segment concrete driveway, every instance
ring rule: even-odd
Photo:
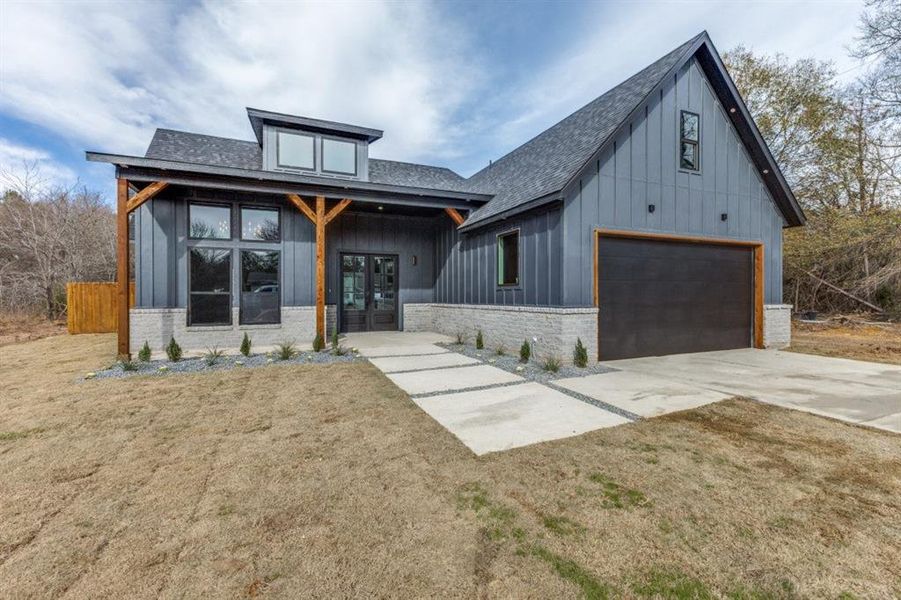
[[[901,367],[877,363],[816,356],[782,351],[742,349],[736,350],[610,361],[606,365],[620,371],[557,381],[557,385],[645,417],[692,408],[732,396],[742,396],[768,403],[896,432],[901,432]]]

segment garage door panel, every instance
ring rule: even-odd
[[[602,237],[598,247],[599,346],[601,359],[610,359],[737,348],[750,346],[752,338],[753,286],[752,252],[750,248],[663,241]]]

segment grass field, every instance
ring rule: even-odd
[[[0,349],[0,597],[383,597],[888,598],[901,593],[901,436],[737,399],[696,410],[477,458],[368,364],[280,367],[208,374],[77,382],[78,376],[111,360],[114,336],[50,337]]]

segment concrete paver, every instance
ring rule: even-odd
[[[431,369],[477,364],[481,361],[455,352],[448,352],[437,354],[408,356],[378,357],[370,358],[370,362],[385,373]]]
[[[484,386],[504,384],[525,380],[521,377],[495,367],[487,365],[478,365],[465,367],[398,373],[385,373],[398,387],[412,395],[425,394],[446,391],[453,391]]]

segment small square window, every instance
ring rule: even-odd
[[[245,207],[241,207],[241,240],[264,241],[275,242],[280,240],[280,234],[279,213],[278,209]]]
[[[356,143],[322,137],[322,170],[330,172],[353,175],[356,174]]]
[[[190,203],[189,208],[189,237],[195,239],[231,239],[231,207],[226,205],[211,205]]]
[[[693,171],[700,171],[700,166],[699,162],[700,156],[699,148],[700,144],[700,122],[698,114],[686,111],[681,111],[680,117],[679,164],[681,169]]]
[[[508,233],[502,234],[497,237],[497,282],[498,286],[515,286],[519,284],[519,278],[518,274],[519,266],[519,231],[513,231]]]
[[[315,144],[313,136],[277,131],[277,163],[279,167],[312,170],[315,168],[314,148]]]

